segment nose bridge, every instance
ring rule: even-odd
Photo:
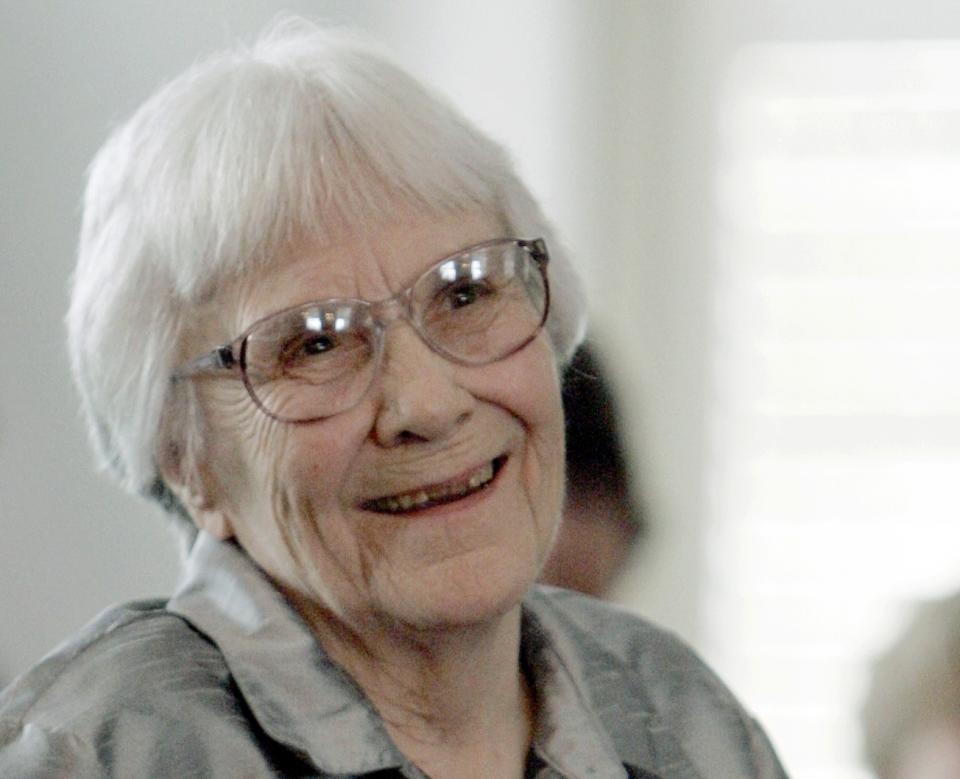
[[[382,397],[376,425],[378,439],[387,446],[406,440],[432,440],[444,436],[469,414],[475,402],[472,394],[457,382],[457,366],[435,351],[425,342],[409,317],[405,301],[398,297],[387,301],[379,319],[383,329],[380,380]]]
[[[408,310],[409,306],[410,290],[406,290],[390,298],[376,302],[372,306],[374,316],[381,329],[385,332],[397,319],[410,319]]]
[[[403,304],[398,301],[392,301],[388,316],[380,319],[382,330],[382,342],[381,369],[387,380],[400,379],[404,385],[414,385],[435,378],[434,373],[449,377],[455,365],[438,353],[425,341]]]
[[[428,352],[433,356],[437,356],[424,338],[411,311],[412,289],[407,289],[390,298],[379,301],[371,306],[374,318],[380,331],[382,355],[381,360],[383,367],[388,367],[391,361],[388,353],[391,349],[390,344],[396,340],[398,330],[410,336],[415,340]],[[401,319],[406,327],[397,328],[397,324]]]

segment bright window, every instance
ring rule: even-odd
[[[791,774],[828,779],[858,779],[869,775],[860,763],[858,712],[871,658],[897,634],[913,602],[960,588],[960,91],[960,43],[879,43],[762,45],[745,50],[732,68],[723,99],[719,188],[719,263],[712,396],[706,614],[718,615],[708,629],[706,654],[770,730]]]

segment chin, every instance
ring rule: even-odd
[[[431,576],[404,589],[404,597],[399,598],[403,605],[394,615],[399,621],[416,629],[437,630],[473,627],[493,623],[516,608],[535,579],[537,568],[536,560],[519,560],[514,549],[512,554],[497,549],[486,555],[473,555],[476,559],[469,561],[452,561],[444,567],[452,569],[441,572],[433,571]]]

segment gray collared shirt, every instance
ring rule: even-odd
[[[353,680],[331,662],[294,610],[239,548],[201,533],[186,564],[183,580],[171,600],[138,602],[110,610],[0,693],[0,777],[272,777],[424,776],[396,749],[376,711]],[[715,676],[682,643],[637,618],[593,600],[559,590],[535,587],[523,602],[521,659],[537,693],[538,721],[527,775],[541,779],[707,778],[785,777],[765,735]]]

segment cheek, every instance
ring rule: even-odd
[[[528,430],[531,465],[538,469],[542,483],[540,487],[541,497],[548,499],[551,507],[556,507],[559,512],[564,489],[565,441],[562,405],[558,399],[544,398],[543,403],[537,407],[535,416],[531,418]]]
[[[269,474],[266,485],[271,516],[263,518],[277,525],[299,549],[335,546],[341,549],[345,527],[344,516],[349,510],[345,487],[356,446],[354,432],[333,421],[305,426],[284,426],[289,432],[282,446],[272,446],[261,463],[264,471]]]
[[[277,480],[285,482],[288,488],[300,496],[307,496],[319,510],[341,509],[350,468],[365,437],[365,428],[350,423],[349,412],[328,420],[299,426],[289,426],[294,433],[282,452],[275,453]]]
[[[484,388],[477,387],[474,391],[477,396],[491,401],[504,408],[520,421],[528,432],[539,437],[554,437],[560,432],[562,445],[563,423],[559,373],[553,353],[544,336],[538,339],[512,357],[479,370],[488,372]]]
[[[216,408],[216,413],[208,416],[206,433],[209,462],[216,479],[217,497],[233,525],[239,542],[266,567],[267,559],[278,561],[284,557],[283,547],[294,548],[302,531],[292,519],[299,513],[297,483],[301,466],[296,454],[297,429],[293,426],[279,423],[262,413],[246,397],[238,398],[235,386],[217,391],[207,408]],[[306,476],[299,480],[310,481]]]
[[[516,399],[516,413],[525,426],[535,446],[547,474],[556,481],[562,482],[565,457],[564,445],[565,441],[564,421],[558,371],[552,352],[544,343],[541,351],[527,368],[514,386]]]
[[[505,409],[520,422],[524,429],[526,438],[523,454],[522,484],[540,533],[548,544],[551,540],[560,515],[564,490],[565,434],[559,379],[553,352],[542,337],[527,349],[501,364],[504,374],[495,377],[496,396],[490,399]]]
[[[544,472],[541,498],[544,502],[543,510],[546,515],[542,520],[546,523],[544,557],[552,544],[560,521],[565,490],[565,428],[559,377],[551,349],[549,356],[548,378],[539,383],[536,406],[536,428],[539,432],[535,436],[535,445],[539,447],[538,458],[541,462]]]
[[[348,453],[326,448],[322,459],[308,457],[299,446],[294,455],[277,464],[272,471],[268,487],[271,516],[263,518],[270,523],[269,537],[257,541],[260,553],[270,561],[268,566],[261,563],[273,577],[295,592],[341,616],[349,612],[353,605],[367,600],[376,572],[381,572],[390,557],[377,532],[351,515],[349,505],[341,498],[346,475],[342,466]]]

